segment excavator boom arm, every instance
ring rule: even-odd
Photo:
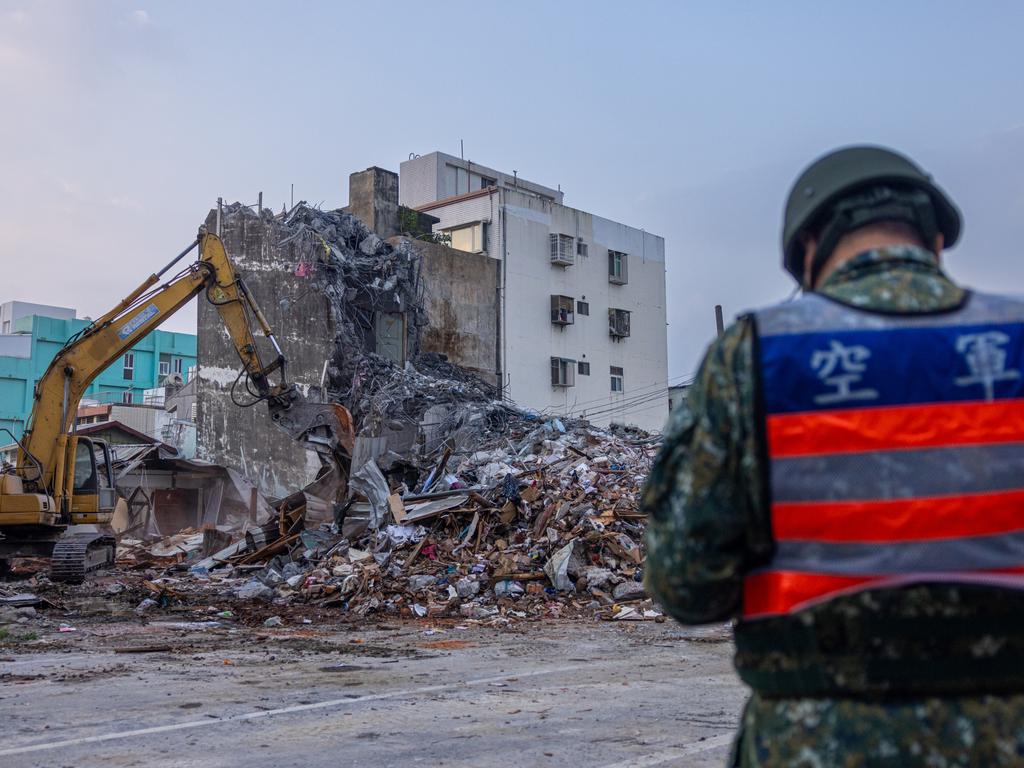
[[[346,410],[336,406],[306,403],[293,386],[285,381],[285,360],[270,327],[230,261],[220,239],[202,229],[197,240],[159,272],[152,275],[110,311],[89,325],[58,353],[36,386],[34,406],[18,457],[18,471],[24,479],[56,497],[65,495],[66,449],[81,398],[95,377],[203,290],[218,310],[258,398],[267,400],[273,420],[295,439],[308,439],[322,455],[350,456],[353,441],[351,420]],[[251,327],[250,314],[273,345],[278,357],[267,366],[260,359]],[[201,257],[158,288],[159,278],[198,245]],[[281,384],[271,386],[268,376],[276,370],[280,372]]]

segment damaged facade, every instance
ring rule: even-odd
[[[418,262],[409,254],[390,247],[348,213],[316,211],[301,204],[282,217],[236,204],[211,212],[205,225],[220,235],[240,274],[271,324],[288,359],[286,375],[308,397],[348,401],[366,377],[359,367],[369,353],[403,366],[409,352],[415,353],[420,320],[417,310]],[[271,495],[282,496],[302,485],[319,469],[319,461],[310,451],[303,461],[295,444],[281,438],[264,407],[244,407],[253,400],[239,379],[239,360],[214,305],[201,301],[199,311],[199,371],[197,385],[198,457],[236,468]],[[271,361],[277,355],[265,338],[256,339],[264,360]]]
[[[456,249],[432,234],[438,218],[399,204],[399,176],[393,172],[377,167],[349,174],[349,204],[343,210],[352,214],[368,225],[370,229],[396,247],[414,251],[420,260],[421,295],[424,324],[420,340],[420,352],[441,354],[449,361],[471,371],[489,383],[500,385],[500,272],[498,264],[478,253]]]
[[[478,263],[457,264],[459,281],[451,282],[452,258],[443,247],[399,238],[386,242],[347,211],[319,211],[302,204],[281,216],[235,204],[211,212],[205,225],[219,234],[247,286],[269,320],[288,359],[287,376],[309,397],[343,404],[352,412],[358,433],[363,439],[387,438],[370,453],[411,450],[425,439],[425,431],[445,417],[444,403],[470,399],[485,403],[494,398],[497,270],[486,260],[470,255]],[[270,496],[283,496],[310,481],[320,467],[318,459],[280,436],[263,407],[238,407],[252,401],[239,378],[239,362],[214,306],[205,301],[199,309],[198,457],[239,470]],[[468,383],[449,360],[485,378]],[[431,324],[431,317],[465,330],[454,334]],[[275,355],[266,339],[256,339],[267,362]]]

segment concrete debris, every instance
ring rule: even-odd
[[[243,600],[251,599],[272,600],[275,596],[274,591],[259,580],[253,579],[240,586],[235,592],[236,597]]]

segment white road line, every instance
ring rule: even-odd
[[[233,722],[262,719],[278,715],[309,711],[415,695],[484,685],[516,679],[583,670],[587,666],[577,665],[540,670],[508,673],[490,677],[354,697],[337,699],[246,713],[215,719],[198,720],[57,741],[4,749],[0,749],[0,756],[14,755],[58,749],[77,745],[97,743],[140,736],[213,726]]]
[[[81,654],[69,654],[50,659],[42,660],[35,658],[0,662],[0,667],[9,666],[36,665],[42,667],[58,667],[72,661],[84,660],[86,659],[93,660],[97,660],[97,654],[83,653]],[[113,659],[113,653],[109,656]]]
[[[702,753],[730,743],[733,739],[733,734],[723,734],[679,747],[675,747],[645,756],[639,757],[600,766],[600,768],[648,768],[665,764],[686,756]]]

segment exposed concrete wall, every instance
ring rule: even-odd
[[[451,362],[475,372],[488,382],[497,385],[500,269],[500,263],[484,254],[474,254],[456,250],[440,244],[412,240],[422,259],[420,274],[427,322],[420,339],[420,351],[445,354]],[[396,245],[404,238],[395,238],[391,241]]]
[[[420,338],[419,351],[444,354],[451,362],[473,371],[490,383],[498,384],[499,358],[498,353],[500,310],[500,264],[484,254],[467,253],[436,243],[391,236],[402,226],[400,210],[417,217],[417,228],[428,234],[438,218],[399,206],[398,175],[377,166],[350,175],[349,204],[346,209],[395,247],[405,243],[415,248],[421,256],[420,276],[427,321]]]
[[[358,218],[368,227],[382,238],[387,238],[400,233],[399,216],[399,179],[396,173],[375,166],[349,175],[349,204],[345,210]]]
[[[214,306],[202,298],[198,307],[197,457],[236,469],[270,496],[280,496],[295,491],[313,478],[320,464],[316,456],[288,439],[270,420],[264,404],[242,409],[231,401],[231,387],[242,365]],[[327,297],[313,285],[312,270],[301,262],[291,244],[280,248],[276,222],[253,215],[225,218],[221,234],[227,252],[273,328],[288,361],[287,376],[304,392],[319,384],[324,362],[332,349],[335,333]],[[276,357],[269,343],[257,333],[257,345],[265,363]],[[239,400],[251,401],[240,381],[236,395]],[[216,231],[216,211],[206,219],[210,231]]]

